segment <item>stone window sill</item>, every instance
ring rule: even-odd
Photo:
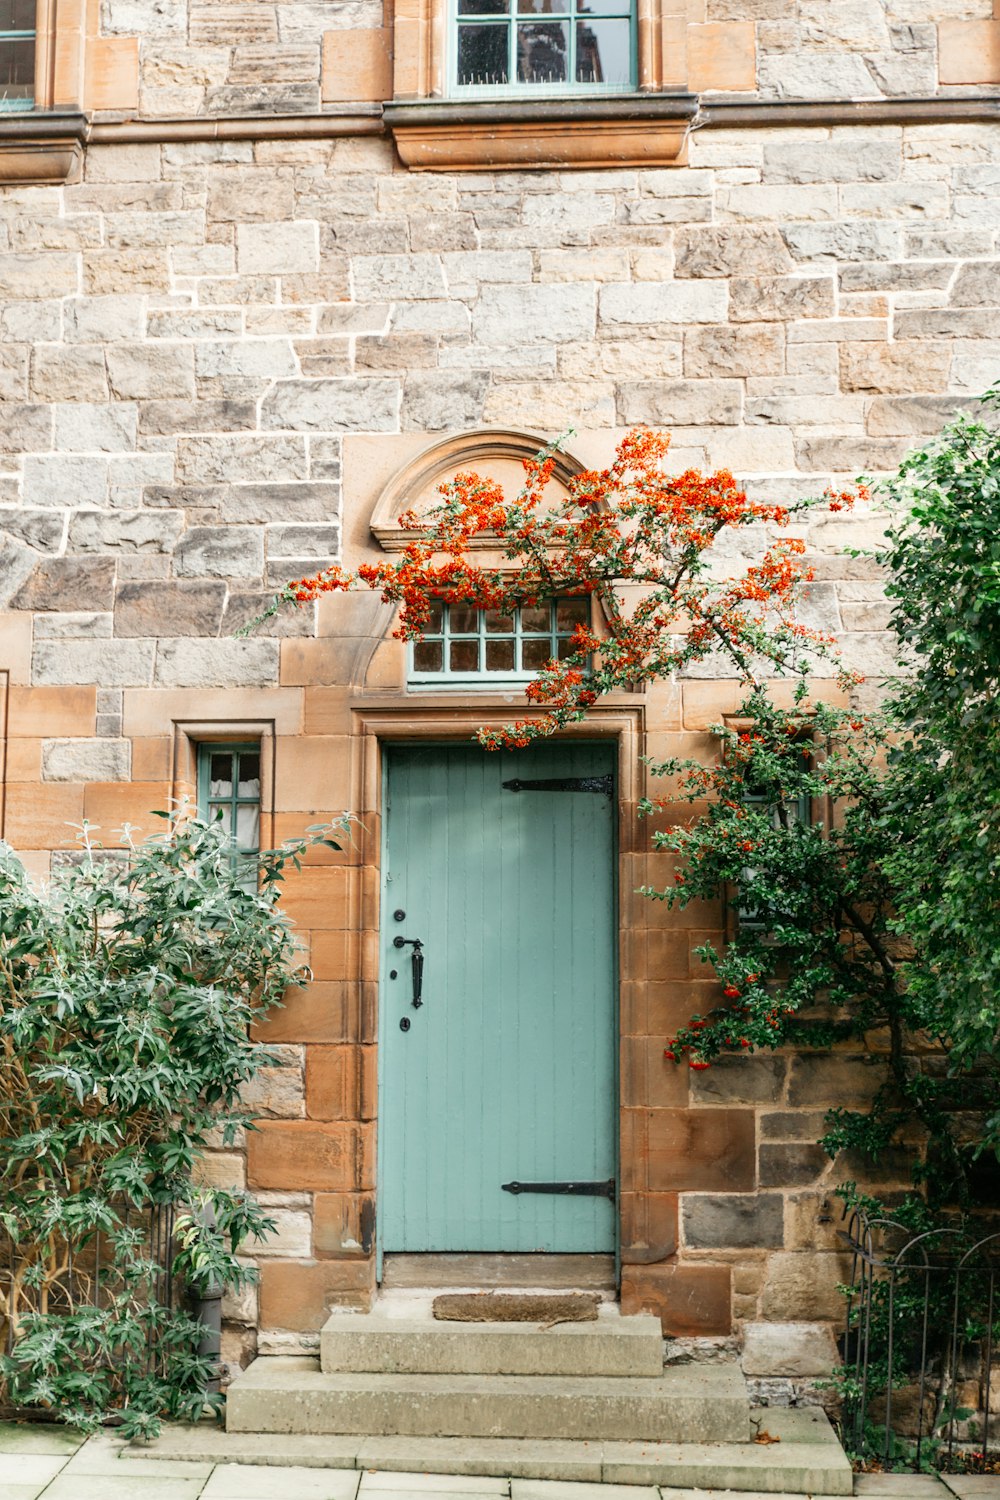
[[[688,129],[698,106],[694,94],[678,93],[591,98],[473,102],[427,101],[386,103],[383,115],[404,164],[414,170],[481,171],[509,168],[577,168],[684,165]]]
[[[38,112],[0,114],[0,184],[51,185],[75,181],[79,176],[88,126],[86,115],[76,112]]]

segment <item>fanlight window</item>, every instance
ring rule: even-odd
[[[499,680],[529,680],[552,659],[562,660],[573,654],[573,633],[578,625],[590,625],[591,606],[589,597],[574,597],[542,602],[507,614],[460,605],[440,604],[434,607],[423,640],[411,644],[410,681],[414,683],[459,682],[495,682]]]

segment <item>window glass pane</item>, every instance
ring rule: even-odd
[[[210,758],[210,793],[211,797],[232,795],[232,780],[233,756],[229,751],[222,753],[213,753]]]
[[[524,84],[545,85],[567,82],[568,76],[569,22],[548,22],[544,23],[522,23],[517,25],[517,81]]]
[[[505,15],[509,12],[510,0],[458,0],[458,15],[463,16],[467,15],[472,16]]]
[[[413,649],[413,658],[414,670],[418,672],[437,672],[442,670],[443,664],[443,643],[439,641],[433,642],[415,642]]]
[[[510,635],[514,633],[514,616],[506,615],[494,610],[486,610],[485,615],[485,626],[487,634],[495,634]]]
[[[546,639],[535,639],[522,641],[522,663],[525,670],[537,670],[543,667],[551,660],[552,652],[550,641]]]
[[[517,8],[520,13],[526,13],[552,15],[568,15],[572,9],[570,0],[517,0]]]
[[[236,810],[236,825],[235,830],[236,842],[241,850],[257,850],[259,846],[260,822],[260,813],[259,804],[239,805]]]
[[[19,40],[0,40],[0,108],[4,99],[32,99],[34,90],[34,55],[35,45],[33,37]]]
[[[438,603],[431,606],[429,613],[429,618],[426,633],[432,635],[441,635],[443,628],[444,605]]]
[[[35,32],[36,0],[0,0],[0,31],[7,32],[16,31]]]
[[[571,634],[577,625],[589,625],[590,619],[590,601],[587,597],[558,600],[556,610],[556,629],[561,633]]]
[[[224,827],[228,832],[231,828],[231,803],[227,802],[217,803],[211,802],[208,807],[207,820],[212,823],[222,821]]]
[[[574,655],[575,651],[573,640],[566,638],[560,638],[557,643],[557,654],[560,661]]]
[[[582,83],[625,85],[631,80],[631,63],[630,23],[627,18],[609,20],[579,21],[577,25],[576,81]]]
[[[461,85],[500,85],[509,83],[508,42],[509,29],[507,23],[486,23],[458,25],[457,81]]]
[[[513,639],[491,639],[486,641],[486,670],[492,672],[510,672],[514,670],[515,664],[515,643]]]
[[[464,606],[451,606],[449,610],[449,627],[452,635],[459,635],[478,634],[480,613],[477,609]]]
[[[241,752],[239,756],[238,793],[240,797],[260,797],[260,752],[253,752]]]
[[[478,641],[453,641],[450,646],[449,668],[453,672],[475,672],[479,670],[479,648]]]
[[[536,634],[542,632],[549,634],[551,630],[551,605],[547,602],[541,605],[523,608],[521,614],[522,632]]]

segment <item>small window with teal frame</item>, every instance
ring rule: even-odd
[[[452,86],[456,94],[495,97],[498,92],[509,95],[568,94],[633,91],[636,85],[636,32],[633,0],[454,0]]]
[[[576,653],[573,638],[577,625],[591,626],[591,602],[588,595],[543,601],[508,614],[461,605],[438,604],[432,607],[430,619],[422,639],[410,644],[410,684],[431,685],[438,683],[495,686],[505,682],[529,681],[552,660],[562,660]]]
[[[11,112],[31,109],[34,103],[36,31],[36,0],[0,0],[0,112]]]
[[[256,857],[260,848],[261,782],[261,751],[259,743],[205,743],[198,747],[198,805],[200,815],[208,821],[221,820],[229,837],[233,864],[242,874],[247,885],[253,887],[256,883]]]
[[[804,793],[792,800],[786,800],[779,806],[774,800],[772,792],[746,781],[742,796],[743,805],[751,810],[767,814],[774,828],[781,828],[783,819],[788,826],[808,827],[811,819],[810,797]],[[752,907],[742,895],[736,910],[740,929],[766,934],[775,921],[781,921],[781,908],[768,910]],[[803,735],[794,742],[801,747],[803,756],[808,760],[812,738]],[[744,881],[752,878],[755,872],[748,868],[744,875]]]

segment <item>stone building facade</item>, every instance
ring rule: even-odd
[[[199,745],[251,743],[261,748],[261,842],[273,843],[348,806],[365,825],[352,849],[315,858],[287,889],[315,981],[262,1028],[281,1062],[255,1086],[261,1124],[242,1150],[216,1153],[207,1168],[217,1181],[246,1182],[271,1207],[279,1232],[259,1250],[260,1293],[230,1311],[234,1352],[310,1346],[329,1307],[368,1304],[376,1288],[381,758],[386,743],[464,739],[478,723],[510,718],[516,692],[412,691],[389,611],[371,596],[330,600],[235,639],[279,584],[330,561],[384,556],[396,510],[460,465],[510,473],[518,455],[571,426],[570,460],[601,463],[631,424],[670,428],[677,465],[728,466],[759,494],[790,496],[886,468],[1000,375],[1000,23],[987,0],[638,0],[632,90],[463,96],[449,85],[449,14],[420,0],[39,0],[35,109],[0,113],[0,681],[3,691],[3,834],[40,877],[73,846],[71,825],[88,818],[108,845],[194,784]],[[735,706],[733,684],[697,677],[602,705],[589,729],[618,755],[620,1292],[623,1308],[657,1310],[668,1333],[725,1335],[751,1322],[840,1320],[834,1167],[814,1145],[824,1106],[867,1099],[879,1075],[863,1055],[763,1056],[690,1076],[662,1062],[663,1036],[715,998],[691,949],[720,929],[718,910],[668,914],[631,892],[659,873],[636,814],[643,754],[716,753],[710,726]],[[891,666],[882,584],[869,565],[841,551],[878,533],[877,517],[853,516],[812,527],[810,621],[838,632],[847,661],[876,679]]]

